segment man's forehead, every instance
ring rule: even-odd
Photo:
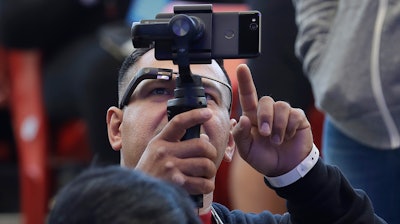
[[[133,77],[140,69],[144,67],[167,68],[173,69],[173,71],[178,72],[178,66],[173,64],[172,60],[156,60],[154,56],[154,48],[144,54],[135,64],[135,65],[130,68],[128,72],[130,75],[130,79],[133,79]],[[208,77],[219,80],[223,82],[227,83],[226,78],[222,70],[218,64],[213,60],[211,64],[194,64],[190,65],[191,73],[195,74]]]

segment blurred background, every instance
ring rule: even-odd
[[[240,11],[254,9],[262,12],[262,54],[258,59],[238,60],[226,60],[226,67],[235,87],[234,70],[239,63],[248,63],[252,70],[260,96],[270,95],[277,99],[286,101],[305,110],[314,126],[316,144],[319,144],[322,114],[315,110],[309,84],[302,73],[300,64],[294,56],[294,41],[296,34],[293,7],[290,0],[254,1],[249,0],[215,1],[119,0],[1,0],[0,6],[0,223],[44,223],[53,195],[64,185],[84,169],[90,166],[105,166],[119,163],[119,154],[111,149],[107,136],[105,118],[107,107],[117,104],[117,79],[119,67],[123,60],[133,49],[130,40],[130,27],[132,22],[144,19],[152,19],[160,11],[171,11],[173,5],[188,3],[214,3],[214,11]],[[267,209],[277,213],[285,212],[285,202],[273,192],[269,192],[262,182],[262,176],[247,167],[236,155],[232,164],[223,164],[218,174],[215,200],[233,208],[256,212]],[[232,117],[237,117],[241,112],[237,110],[238,104],[236,97]],[[268,203],[257,204],[261,193],[262,191]],[[257,184],[251,186],[250,180]]]

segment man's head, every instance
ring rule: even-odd
[[[103,223],[105,224],[112,223],[129,224],[136,223],[140,224],[157,223],[182,224],[199,224],[200,221],[194,211],[194,205],[186,191],[179,187],[149,176],[138,171],[124,168],[117,166],[110,166],[90,169],[85,171],[68,184],[56,195],[54,205],[50,212],[48,223],[53,224]]]
[[[107,117],[109,139],[114,150],[121,150],[121,164],[128,167],[136,167],[148,144],[155,136],[161,132],[168,122],[167,115],[167,101],[173,97],[173,90],[175,87],[175,81],[155,80],[142,80],[136,87],[126,104],[119,108],[113,107],[108,110]],[[214,59],[211,64],[199,64],[191,65],[191,73],[207,77],[202,79],[204,85],[207,101],[207,106],[212,112],[212,118],[202,125],[201,132],[207,134],[212,144],[217,150],[218,155],[215,163],[218,167],[224,156],[228,160],[230,160],[233,152],[234,146],[231,130],[235,122],[230,120],[230,106],[232,98],[231,91],[224,85],[229,85],[229,79],[225,71]],[[141,69],[145,67],[163,68],[172,69],[178,73],[178,66],[169,61],[159,61],[154,58],[154,49],[139,49],[126,59],[120,70],[119,83],[119,102],[128,88],[129,84]]]

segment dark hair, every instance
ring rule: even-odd
[[[125,88],[124,83],[129,81],[130,80],[126,80],[126,78],[129,68],[133,65],[145,54],[150,50],[154,48],[152,47],[148,47],[150,48],[136,48],[131,55],[126,58],[122,64],[120,69],[119,71],[118,84],[118,88],[119,94],[121,94],[121,90]],[[224,63],[222,59],[215,59],[215,60],[218,64],[222,70],[225,75],[226,78],[229,85],[231,85],[231,81],[229,76],[227,72],[224,67]],[[118,102],[121,100],[119,96]]]
[[[201,224],[200,220],[195,211],[195,207],[187,192],[178,186],[166,182],[147,175],[139,171],[117,166],[110,166],[108,167],[92,168],[84,172],[64,187],[56,196],[54,206],[51,210],[49,215],[48,224],[73,224],[84,223],[107,224],[111,223],[120,224],[154,224],[158,223],[173,224]]]

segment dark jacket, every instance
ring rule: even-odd
[[[216,203],[212,205],[224,223],[235,224],[282,224],[301,223],[308,224],[312,223],[319,224],[326,224],[333,223],[352,224],[361,223],[365,224],[374,223],[387,223],[375,214],[368,196],[362,190],[354,190],[340,171],[335,167],[326,165],[320,160],[305,177],[286,187],[280,188],[275,188],[276,192],[282,197],[287,199],[288,213],[281,215],[275,215],[267,211],[258,214],[250,213],[244,213],[238,210],[230,211],[225,207]]]

